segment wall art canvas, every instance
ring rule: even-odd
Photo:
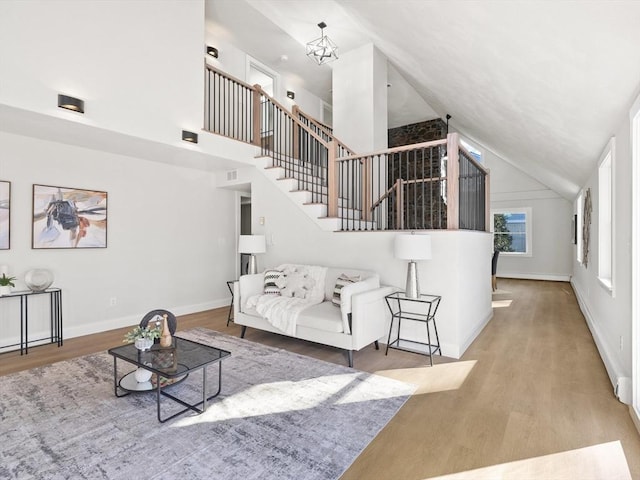
[[[33,217],[32,248],[36,249],[53,248],[107,248],[107,192],[53,186],[33,185]]]
[[[0,250],[10,249],[10,202],[11,184],[7,181],[0,181]]]

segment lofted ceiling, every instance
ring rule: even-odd
[[[231,43],[280,72],[296,76],[307,90],[329,101],[332,64],[319,67],[304,56],[304,44],[320,35],[317,23],[324,20],[328,26],[325,32],[344,52],[371,42],[390,60],[389,125],[452,115],[451,124],[459,131],[570,200],[590,176],[604,147],[624,119],[640,85],[640,2],[633,0],[477,0],[206,0],[208,28],[225,30]]]

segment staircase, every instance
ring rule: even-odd
[[[290,111],[271,97],[258,85],[251,86],[206,64],[205,91],[205,130],[260,147],[261,155],[256,161],[258,169],[297,205],[321,230],[338,231],[461,229],[485,231],[489,224],[489,172],[462,146],[456,133],[449,134],[445,139],[398,147],[375,153],[358,155],[334,137],[332,129],[295,108]]]
[[[273,165],[275,159],[265,155],[256,159],[256,166],[265,176],[309,217],[321,230],[332,231],[366,229],[371,230],[376,228],[374,222],[365,222],[361,217],[360,210],[347,207],[347,199],[338,196],[338,217],[329,217],[327,213],[328,189],[326,179],[313,172],[313,168],[308,166],[307,162],[289,158],[285,159],[288,167]],[[302,185],[313,185],[313,191],[302,187]]]

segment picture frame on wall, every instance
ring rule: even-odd
[[[571,227],[572,235],[572,244],[577,245],[578,236],[577,233],[577,214],[573,214],[572,225],[572,229]]]
[[[74,188],[33,184],[32,249],[97,248],[107,248],[107,192]]]
[[[7,181],[0,181],[0,250],[5,250],[10,249],[10,216],[11,182]]]

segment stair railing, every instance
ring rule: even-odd
[[[376,153],[337,159],[338,167],[337,183],[343,206],[341,230],[374,230],[465,229],[485,231],[489,224],[488,197],[489,193],[488,184],[489,172],[477,162],[469,152],[460,145],[458,135],[454,133],[445,139],[394,148]]]
[[[290,111],[270,96],[258,85],[251,86],[207,65],[205,71],[205,130],[259,146],[263,155],[271,157],[273,167],[284,167],[285,177],[297,179],[297,190],[311,192],[311,203],[327,204],[327,217],[341,217],[341,230],[436,229],[458,229],[487,230],[489,225],[489,172],[461,145],[457,134],[450,134],[446,139],[395,148],[367,155],[358,155],[333,136],[333,130],[295,107]]]
[[[253,87],[242,81],[215,69],[205,63],[205,89],[204,93],[205,101],[204,130],[247,143],[259,145],[259,124],[260,118],[256,114],[255,102],[258,96]]]

